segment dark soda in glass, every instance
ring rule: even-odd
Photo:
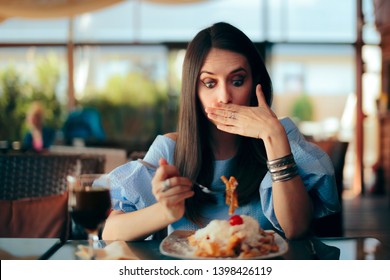
[[[111,202],[110,193],[109,189],[99,188],[88,188],[88,189],[73,191],[74,200],[70,208],[70,212],[73,219],[76,223],[82,226],[87,230],[94,230],[98,229],[99,225],[107,218],[110,212],[111,206]]]

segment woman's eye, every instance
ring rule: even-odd
[[[244,84],[244,80],[242,79],[238,79],[240,80],[233,80],[232,83],[235,87],[239,87],[242,86],[243,82]]]
[[[203,82],[204,84],[207,88],[213,88],[214,87],[216,83],[212,81],[205,81]]]

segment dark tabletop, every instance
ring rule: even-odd
[[[379,239],[368,237],[355,237],[321,238],[311,237],[298,240],[283,241],[287,246],[286,252],[282,254],[277,254],[271,259],[301,260],[321,259],[326,260],[347,260],[370,259],[390,259],[390,247],[384,244]],[[71,240],[61,243],[59,239],[43,238],[0,238],[0,259],[39,259],[62,260],[73,260],[82,259],[82,257],[76,256],[75,252],[80,252],[80,246],[85,249],[88,244],[86,240]],[[120,257],[128,259],[157,260],[165,260],[182,258],[180,256],[163,254],[160,250],[161,241],[155,240],[149,241],[128,242],[120,241],[99,241],[98,245],[100,252],[103,252],[102,258],[106,257],[116,259]]]
[[[58,249],[61,245],[60,239],[54,238],[0,238],[0,259],[4,260],[9,259],[13,260],[22,259],[24,260],[29,259],[35,260],[40,259],[47,259],[52,253]]]
[[[273,257],[272,259],[301,260],[313,260],[317,259],[324,260],[347,260],[370,259],[389,259],[390,255],[390,248],[386,247],[377,239],[369,237],[345,238],[317,238],[313,237],[299,240],[285,241],[288,247],[287,252]],[[161,241],[152,240],[150,241],[129,242],[119,241],[99,241],[99,245],[100,249],[105,248],[111,253],[115,250],[123,252],[120,256],[125,256],[125,258],[131,259],[154,260],[158,259],[167,260],[181,258],[174,255],[166,255],[160,252],[160,247]],[[67,241],[64,245],[55,252],[49,259],[60,260],[70,260],[81,259],[74,254],[80,250],[79,245],[87,246],[87,241]],[[183,259],[187,259],[184,255]]]

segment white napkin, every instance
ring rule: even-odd
[[[95,249],[96,257],[94,257],[98,260],[124,260],[139,259],[129,248],[125,241],[112,241],[105,247],[101,249]],[[89,247],[84,245],[78,245],[78,251],[74,254],[82,259],[90,259],[89,251]]]

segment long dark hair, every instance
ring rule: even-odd
[[[178,128],[178,136],[174,156],[175,164],[182,175],[209,186],[212,180],[214,156],[209,143],[208,127],[209,121],[204,114],[197,93],[197,88],[200,70],[209,51],[213,48],[232,51],[245,56],[250,65],[253,79],[252,94],[250,105],[254,106],[258,105],[255,90],[257,84],[261,84],[267,104],[271,107],[272,99],[272,84],[263,60],[254,44],[242,31],[227,23],[219,22],[199,32],[188,45],[184,61],[182,73],[182,84]],[[241,137],[240,146],[236,158],[236,166],[233,173],[239,183],[237,190],[240,205],[247,203],[254,197],[258,197],[258,187],[266,172],[266,155],[263,141],[253,138]],[[195,188],[196,194],[191,198],[186,200],[186,217],[195,223],[202,225],[202,218],[199,211],[204,203],[212,201],[210,197],[200,192]],[[239,166],[246,166],[240,169]]]

